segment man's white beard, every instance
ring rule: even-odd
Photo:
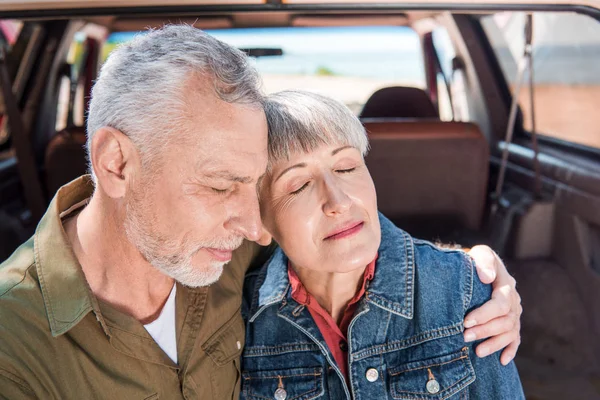
[[[211,285],[219,279],[227,262],[217,261],[212,261],[205,265],[193,266],[192,261],[195,254],[203,248],[212,248],[233,250],[241,246],[244,238],[239,236],[225,239],[215,239],[199,243],[191,243],[187,241],[180,243],[170,240],[162,239],[151,227],[144,215],[142,208],[147,205],[134,201],[127,204],[127,213],[124,225],[127,238],[150,264],[166,275],[186,286],[193,287],[199,287]]]
[[[166,257],[156,256],[149,253],[143,244],[138,243],[137,248],[150,264],[166,275],[172,278],[183,285],[191,287],[199,287],[211,285],[219,279],[223,271],[223,268],[226,262],[212,261],[206,266],[193,266],[191,260],[193,254],[182,257],[175,263],[172,257]]]

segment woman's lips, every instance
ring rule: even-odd
[[[359,232],[364,226],[364,222],[354,222],[341,227],[341,228],[336,230],[327,236],[324,240],[336,240],[349,237]]]
[[[206,251],[210,253],[212,257],[219,261],[226,262],[226,261],[230,261],[232,257],[232,251],[230,250],[225,250],[213,248],[206,248]]]

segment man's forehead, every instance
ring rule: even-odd
[[[255,168],[249,169],[249,166],[238,159],[234,158],[228,162],[222,159],[216,160],[201,160],[195,164],[194,172],[208,178],[223,179],[243,183],[249,183],[255,180],[265,172],[266,166],[261,164],[256,164]]]
[[[267,156],[268,147],[267,140],[268,136],[266,122],[260,114],[244,114],[240,115],[235,119],[224,116],[217,118],[199,119],[192,120],[187,129],[187,136],[182,144],[192,147],[202,155],[214,160],[215,156],[228,158]]]

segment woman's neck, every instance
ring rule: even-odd
[[[361,268],[345,273],[339,273],[323,272],[296,266],[292,264],[292,267],[305,288],[316,300],[322,308],[327,311],[338,325],[341,321],[344,311],[348,304],[360,289],[363,279],[366,267]]]

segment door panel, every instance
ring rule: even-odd
[[[530,98],[526,84],[519,97],[524,108],[517,119],[513,143],[509,145],[504,194],[516,188],[532,199],[531,204],[516,212],[517,216],[511,226],[505,261],[517,281],[517,287],[522,297],[524,312],[522,318],[522,343],[517,360],[527,397],[554,399],[570,398],[593,399],[600,398],[600,340],[600,261],[598,253],[600,246],[600,149],[582,145],[579,126],[591,127],[582,120],[597,117],[585,112],[591,104],[576,104],[576,98],[558,95],[553,99],[545,98],[535,105],[536,116],[545,124],[537,124],[538,129],[548,129],[549,123],[555,121],[556,106],[579,112],[561,114],[561,124],[552,125],[553,132],[540,131],[538,157],[543,191],[538,199],[533,194],[536,177],[531,133],[526,130],[532,125],[523,115],[528,116],[530,111],[524,100]],[[488,38],[490,28],[482,29],[479,17],[464,17],[462,32],[478,32],[479,35],[468,38],[478,72],[485,78],[482,83],[490,116],[496,122],[491,144],[491,190],[495,187],[505,143],[504,139],[516,73],[505,65],[510,52],[500,44],[502,29],[512,29],[512,33],[522,38],[522,27],[513,25],[510,16],[505,15],[498,19],[498,31]],[[578,75],[577,60],[585,60],[584,70],[600,68],[600,42],[592,37],[577,37],[579,26],[564,26],[565,21],[579,21],[576,13],[568,13],[568,19],[553,13],[552,18],[536,18],[547,24],[533,33],[538,42],[538,62],[534,61],[536,75],[539,79],[536,88],[555,84],[552,79],[559,79],[564,85],[573,85],[579,79],[579,89],[600,87],[600,80],[595,73]],[[571,76],[552,76],[557,64],[569,65]],[[544,237],[548,238],[547,252],[531,251]],[[594,29],[600,29],[600,22],[594,19],[600,16],[597,10],[585,17],[588,24],[598,22]],[[600,128],[587,132],[600,140]],[[534,96],[547,96],[548,91],[534,90]],[[571,125],[565,120],[570,114],[575,119]],[[569,37],[552,33],[569,32]],[[551,59],[544,59],[543,54],[552,54]],[[540,33],[542,28],[546,29],[547,35]],[[589,137],[587,143],[597,143]],[[554,44],[559,35],[561,42]],[[553,137],[546,140],[545,133]]]

